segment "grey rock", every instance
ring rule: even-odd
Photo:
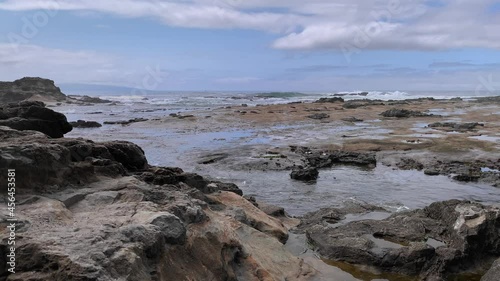
[[[479,126],[484,126],[484,124],[476,123],[478,122],[472,123],[460,123],[446,122],[440,123],[442,122],[438,122],[430,124],[427,126],[431,128],[447,129],[460,132],[472,131],[476,129]]]
[[[500,280],[500,259],[499,259],[495,261],[492,266],[488,271],[481,279],[481,281],[496,281]]]
[[[344,101],[344,99],[340,97],[334,97],[330,98],[321,98],[314,103],[343,103]]]
[[[381,113],[382,116],[387,117],[403,118],[416,117],[423,117],[436,116],[432,114],[428,114],[418,111],[409,110],[403,109],[398,109],[394,108]]]
[[[0,82],[0,103],[7,103],[18,102],[32,98],[40,98],[44,99],[57,101],[61,101],[66,99],[66,97],[57,86],[56,87],[54,81],[47,79],[32,77],[27,77],[20,79],[13,82]]]
[[[313,114],[306,117],[313,119],[320,120],[331,118],[329,117],[331,116],[325,113],[315,113],[317,114]]]
[[[28,102],[13,103],[0,106],[1,117],[0,126],[6,126],[20,131],[29,130],[39,131],[53,138],[60,138],[72,130],[72,126],[67,121],[66,117],[62,114],[54,111],[45,107],[45,104],[41,102]]]
[[[90,121],[78,120],[75,122],[70,122],[70,123],[73,127],[74,128],[98,128],[103,126],[99,123],[94,121]]]
[[[319,171],[315,168],[304,168],[302,169],[298,169],[291,172],[290,177],[295,180],[303,181],[307,182],[314,181],[318,178],[319,174]]]
[[[184,244],[187,238],[186,233],[186,229],[182,222],[179,218],[172,214],[168,213],[159,213],[152,219],[151,224],[157,226],[165,239],[166,243],[171,244]]]
[[[336,212],[330,213],[324,210],[306,216],[306,221],[302,227],[306,232],[309,241],[317,247],[319,252],[324,258],[352,263],[374,266],[383,271],[387,271],[414,276],[419,275],[422,279],[443,278],[450,274],[463,273],[454,271],[458,268],[471,270],[482,263],[486,263],[491,257],[500,255],[500,238],[497,234],[500,230],[500,209],[466,201],[451,200],[443,202],[434,203],[424,209],[395,214],[384,220],[373,220],[355,221],[336,227],[330,227],[327,223],[335,222],[342,219],[343,213]],[[440,241],[439,243],[430,243],[428,239]]]

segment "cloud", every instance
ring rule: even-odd
[[[26,76],[39,76],[53,79],[59,83],[73,82],[92,83],[112,83],[124,85],[128,85],[133,81],[139,81],[138,77],[142,77],[146,71],[126,72],[125,70],[140,68],[124,64],[127,60],[121,59],[115,56],[106,54],[101,54],[91,51],[71,51],[60,49],[56,49],[33,45],[24,45],[4,44],[0,43],[0,77],[5,80],[14,80]]]
[[[357,51],[365,49],[378,50],[422,50],[426,51],[462,48],[483,48],[500,49],[500,19],[491,7],[495,6],[496,0],[478,0],[474,1],[456,0],[443,0],[438,2],[425,0],[390,0],[384,1],[346,0],[174,0],[105,0],[101,1],[87,0],[70,1],[62,0],[7,0],[0,3],[0,10],[20,11],[41,9],[85,12],[96,12],[136,18],[153,18],[167,25],[190,28],[253,29],[277,33],[279,37],[270,45],[276,49],[293,50],[318,50]]]
[[[0,3],[0,10],[20,11],[27,10],[68,11],[92,11],[113,14],[128,17],[153,17],[168,25],[173,26],[196,28],[233,28],[256,29],[274,31],[284,31],[292,29],[301,21],[301,17],[293,14],[284,14],[268,12],[245,12],[234,9],[230,4],[231,0],[227,2],[219,1],[193,1],[127,0],[112,0],[100,1],[86,0],[74,1],[52,0],[28,0],[22,1],[8,0]]]
[[[364,49],[379,50],[422,50],[426,51],[465,48],[485,48],[500,49],[500,34],[493,30],[500,30],[500,23],[497,17],[488,16],[487,8],[494,0],[465,1],[457,0],[447,0],[445,5],[436,7],[426,6],[424,1],[414,1],[401,1],[401,7],[393,9],[389,8],[377,7],[370,12],[364,13],[365,18],[359,19],[360,14],[343,16],[341,22],[332,22],[326,21],[308,25],[301,32],[294,32],[277,39],[272,46],[277,49],[300,50],[325,49],[332,49],[350,53],[360,51]]]

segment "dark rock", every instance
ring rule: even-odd
[[[318,178],[319,174],[319,171],[315,168],[302,168],[304,169],[300,169],[292,171],[290,175],[292,179],[309,182],[310,181],[314,181]]]
[[[243,192],[236,184],[232,183],[226,183],[215,181],[210,183],[206,186],[213,192],[222,191],[227,191],[235,193],[241,196],[243,196]]]
[[[147,163],[143,151],[136,145],[126,142],[117,142],[97,143],[80,139],[50,139],[36,132],[28,131],[17,133],[13,130],[5,130],[6,127],[0,127],[0,136],[8,135],[0,138],[0,166],[15,169],[23,176],[23,180],[18,182],[19,192],[22,193],[28,190],[49,188],[56,189],[60,186],[71,184],[83,184],[96,181],[98,176],[114,177],[123,176],[128,172],[132,172],[146,167]],[[5,175],[0,175],[0,180],[4,180]]]
[[[379,100],[374,100],[365,99],[361,100],[354,100],[346,101],[343,105],[344,108],[349,109],[353,109],[362,107],[373,106],[385,105],[385,103],[383,101]]]
[[[440,174],[439,171],[438,171],[434,169],[425,169],[424,172],[424,174],[431,176],[438,176]]]
[[[317,152],[306,155],[306,159],[310,166],[320,168],[330,167],[336,164],[342,164],[362,166],[375,166],[377,162],[375,153],[358,152],[340,151],[330,152],[332,153],[321,152]]]
[[[71,96],[71,97],[76,99],[81,102],[95,104],[100,104],[111,103],[114,101],[102,99],[98,97],[92,97],[88,96],[84,95],[86,96]]]
[[[423,113],[424,112],[410,110],[402,109],[398,109],[394,108],[381,113],[382,116],[387,117],[403,118],[416,117],[424,117],[435,116],[435,115]]]
[[[41,99],[55,101],[61,101],[66,99],[66,96],[61,92],[60,88],[56,87],[54,81],[46,79],[30,77],[26,77],[12,82],[0,82],[0,102],[5,103],[18,102],[29,99]]]
[[[358,264],[374,266],[381,270],[414,276],[419,276],[424,280],[433,280],[432,278],[445,278],[449,275],[462,273],[468,269],[472,270],[489,260],[491,256],[500,256],[500,250],[500,210],[495,207],[489,207],[476,203],[454,200],[434,203],[424,209],[395,214],[386,219],[380,220],[373,220],[355,221],[333,228],[323,222],[334,223],[341,219],[342,214],[335,213],[331,214],[324,210],[307,215],[313,219],[306,220],[305,229],[309,242],[316,246],[321,256],[326,259],[335,260]]]
[[[468,131],[472,131],[477,128],[476,127],[480,126],[484,126],[484,124],[476,123],[478,122],[472,123],[458,123],[446,122],[440,123],[442,122],[437,122],[435,123],[429,124],[428,127],[432,128],[449,129],[455,131],[463,132]]]
[[[347,117],[349,118],[345,118],[341,119],[342,121],[351,122],[362,122],[365,120],[354,117]]]
[[[104,124],[109,125],[128,125],[133,123],[144,122],[149,121],[149,119],[143,118],[135,118],[133,119],[117,121],[105,121]]]
[[[330,118],[330,115],[329,115],[325,113],[318,113],[316,114],[315,114],[307,116],[307,117],[312,119],[321,120],[325,119]]]
[[[75,122],[70,122],[70,123],[73,127],[74,128],[98,128],[103,126],[99,123],[94,121],[89,121],[79,120]]]
[[[115,141],[111,142],[100,143],[109,151],[112,156],[114,160],[122,164],[126,168],[131,171],[139,171],[145,169],[148,165],[148,163],[143,150],[138,146],[130,142],[124,141]]]
[[[343,103],[344,101],[344,99],[340,97],[335,97],[331,98],[321,98],[314,103]]]
[[[6,126],[20,131],[29,130],[39,131],[53,138],[60,138],[72,130],[72,126],[67,121],[66,117],[62,114],[54,111],[45,107],[45,104],[41,102],[26,102],[20,102],[16,104],[7,104],[0,107],[0,119],[0,126]]]

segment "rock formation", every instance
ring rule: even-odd
[[[420,276],[421,280],[446,280],[449,276],[466,272],[486,265],[492,258],[500,256],[500,209],[466,201],[451,200],[450,201],[434,203],[424,209],[406,212],[397,213],[384,220],[370,220],[354,221],[344,224],[339,224],[344,218],[345,212],[333,209],[324,209],[306,216],[300,227],[305,230],[310,243],[316,246],[322,257],[326,259],[356,264],[373,266],[383,271],[413,276]],[[495,274],[495,265],[490,274]],[[337,223],[337,227],[331,227]]]
[[[100,143],[82,139],[51,138],[37,131],[19,131],[0,125],[0,169],[17,169],[17,207],[16,274],[6,271],[7,233],[0,231],[0,280],[18,281],[25,280],[94,280],[98,281],[125,280],[177,281],[182,280],[310,280],[316,271],[301,259],[286,251],[283,246],[288,237],[288,230],[279,219],[272,217],[241,196],[242,192],[236,185],[211,181],[178,168],[152,167],[148,163],[141,148],[129,142],[119,141]],[[7,218],[4,212],[0,214],[0,228],[6,229]],[[1,173],[0,182],[6,182],[5,173]],[[2,200],[0,208],[6,210],[7,204]]]
[[[0,126],[7,126],[14,129],[22,131],[27,130],[33,130],[42,132],[51,137],[55,138],[59,138],[72,130],[72,126],[67,121],[66,117],[62,114],[45,107],[44,102],[30,101],[25,101],[17,103],[12,103],[4,105],[0,105]]]
[[[0,103],[18,102],[30,99],[31,100],[54,101],[62,101],[67,98],[55,84],[54,81],[42,78],[26,77],[12,82],[0,82]]]

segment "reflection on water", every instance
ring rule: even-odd
[[[369,266],[353,265],[345,262],[326,260],[322,260],[327,264],[339,268],[344,271],[349,273],[358,280],[367,281],[371,281],[375,280],[380,281],[384,280],[393,281],[415,281],[420,280],[417,278],[393,273],[381,272],[374,268],[368,267]]]
[[[199,166],[196,172],[209,175],[238,184],[245,194],[254,196],[259,200],[284,207],[291,215],[299,215],[325,207],[341,207],[345,200],[361,201],[380,206],[392,211],[420,208],[424,207],[434,202],[452,199],[471,200],[487,203],[500,202],[500,189],[487,185],[455,182],[444,176],[429,177],[418,171],[402,171],[382,166],[372,170],[361,169],[356,167],[344,166],[335,167],[331,169],[320,170],[320,176],[315,184],[308,184],[296,181],[290,179],[289,171],[219,171],[206,166]]]

